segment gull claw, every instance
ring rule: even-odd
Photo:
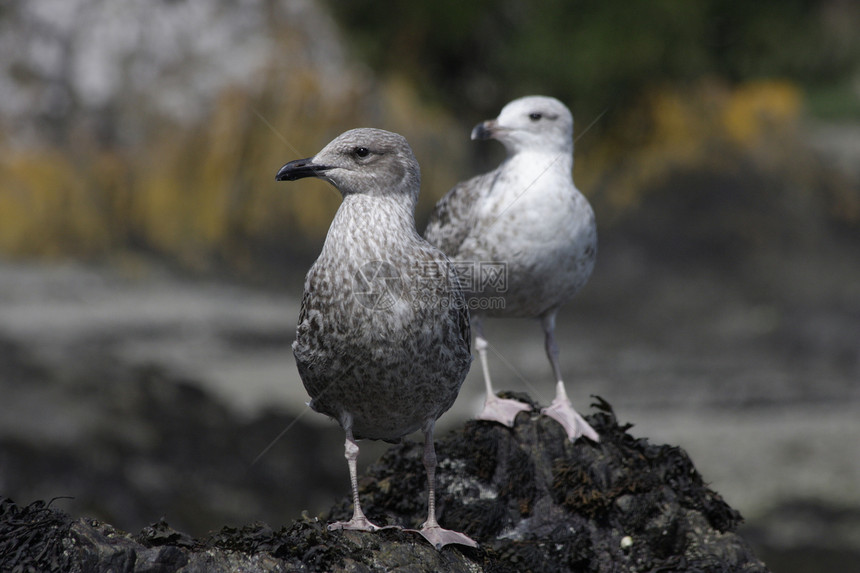
[[[354,517],[349,521],[345,522],[341,521],[332,523],[327,526],[329,531],[342,530],[364,531],[373,532],[386,529],[400,529],[400,526],[378,526],[369,521],[366,517],[363,516],[359,518]]]
[[[515,417],[521,412],[531,410],[531,406],[523,402],[517,400],[507,399],[503,399],[493,395],[492,397],[488,397],[481,412],[476,418],[480,420],[491,421],[500,423],[513,428]]]
[[[458,544],[473,547],[479,546],[476,542],[464,534],[451,530],[445,529],[437,525],[432,526],[424,526],[419,530],[410,529],[404,530],[418,533],[423,537],[438,550],[447,545],[452,544]]]
[[[542,409],[541,413],[554,419],[560,423],[564,428],[570,441],[573,442],[580,436],[584,436],[595,442],[600,442],[599,437],[597,433],[572,406],[569,400],[556,398],[549,407]]]

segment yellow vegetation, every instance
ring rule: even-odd
[[[239,265],[250,265],[257,249],[290,251],[320,243],[340,199],[330,186],[314,180],[291,185],[275,183],[273,174],[288,160],[312,155],[334,136],[349,128],[372,125],[403,133],[410,141],[422,166],[423,189],[419,209],[419,229],[431,205],[457,181],[476,174],[462,159],[468,155],[468,127],[454,124],[446,113],[423,104],[408,84],[393,77],[379,85],[362,85],[337,96],[327,93],[314,72],[270,73],[258,94],[236,88],[223,91],[206,120],[192,127],[172,124],[156,125],[145,140],[134,148],[106,149],[85,141],[71,148],[0,149],[0,253],[9,256],[100,256],[134,247],[160,252],[192,267],[204,268],[216,259]],[[732,88],[718,81],[704,80],[686,87],[666,86],[655,88],[614,123],[619,126],[577,152],[577,183],[587,194],[599,190],[610,209],[621,211],[635,207],[646,190],[657,187],[679,169],[732,167],[740,155],[766,160],[779,154],[781,141],[793,141],[803,101],[794,85],[780,81],[761,81]]]
[[[460,163],[440,160],[440,154],[457,157],[467,141],[467,133],[457,133],[449,119],[420,105],[416,95],[401,82],[393,80],[370,91],[353,90],[335,97],[325,92],[315,72],[293,72],[289,74],[267,74],[268,82],[257,95],[241,89],[228,89],[220,94],[208,119],[192,127],[164,123],[149,130],[152,136],[133,148],[106,150],[89,141],[76,142],[74,149],[34,148],[20,150],[0,149],[0,254],[11,256],[100,256],[133,247],[144,248],[178,259],[184,264],[199,269],[218,259],[240,265],[249,264],[256,248],[283,248],[285,255],[294,249],[293,240],[308,244],[320,242],[341,199],[333,188],[321,182],[307,181],[291,185],[275,182],[274,175],[285,161],[312,155],[339,132],[370,124],[401,132],[408,137],[424,167],[424,186],[450,186],[461,172]],[[423,202],[432,203],[443,191],[423,192]],[[452,138],[460,138],[464,144],[449,143]],[[369,104],[381,96],[383,103]],[[444,165],[440,170],[428,165]]]
[[[764,161],[769,154],[779,155],[779,161],[785,161],[785,147],[795,143],[794,132],[802,111],[802,97],[797,87],[785,81],[757,81],[732,88],[717,80],[704,80],[690,86],[664,86],[652,89],[635,107],[626,112],[618,123],[620,133],[614,133],[590,147],[586,155],[577,159],[577,182],[586,190],[600,188],[613,208],[623,210],[635,207],[647,189],[659,187],[670,176],[680,170],[732,168],[740,155],[757,157],[756,161]]]
[[[795,85],[786,81],[760,81],[742,85],[729,94],[725,101],[721,119],[728,137],[738,144],[748,147],[760,144],[766,136],[777,134],[782,135],[787,130],[795,128],[802,109],[802,100],[800,92]]]

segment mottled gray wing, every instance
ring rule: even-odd
[[[448,284],[447,288],[450,292],[448,304],[448,313],[451,324],[456,325],[456,330],[459,337],[465,344],[467,352],[471,356],[471,345],[470,314],[466,298],[462,288],[462,281],[454,266],[446,256],[444,264],[448,274]]]
[[[456,257],[460,247],[474,226],[474,207],[483,196],[489,192],[496,172],[486,173],[455,185],[437,204],[431,214],[424,232],[425,239],[451,257]]]
[[[303,323],[307,315],[307,308],[306,308],[309,297],[309,293],[306,291],[304,291],[301,303],[299,315],[297,324],[300,325]]]
[[[456,313],[456,318],[461,338],[465,343],[468,353],[471,354],[471,342],[470,319],[470,313],[464,296],[459,304],[454,306],[451,310],[452,314]]]

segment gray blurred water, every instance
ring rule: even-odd
[[[635,262],[623,261],[619,268],[600,269],[582,295],[565,309],[557,322],[562,364],[572,401],[583,414],[589,412],[590,395],[600,395],[613,405],[620,421],[634,423],[633,434],[685,448],[707,481],[754,526],[786,503],[809,502],[826,507],[860,509],[860,315],[857,308],[824,304],[788,305],[783,301],[752,297],[707,273],[654,277],[642,285]],[[178,277],[152,267],[121,270],[72,265],[37,265],[0,263],[0,336],[23,343],[43,363],[64,371],[86,370],[89,362],[110,357],[126,364],[156,364],[198,383],[246,420],[272,409],[300,415],[306,421],[331,428],[334,423],[309,410],[290,350],[298,308],[301,270],[290,284],[275,290]],[[537,321],[490,320],[485,327],[491,346],[490,366],[497,389],[527,392],[546,405],[553,397],[553,384]],[[43,416],[45,395],[21,386],[0,400],[0,435],[24,435],[36,440],[69,433],[97,413],[65,403],[59,416]],[[439,421],[440,432],[457,426],[480,410],[483,388],[480,367],[476,361],[455,406]],[[838,542],[860,548],[860,532],[843,527]],[[387,448],[384,444],[361,445],[365,464]],[[797,528],[764,532],[790,544]],[[315,453],[340,460],[340,451]]]

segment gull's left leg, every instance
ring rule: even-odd
[[[570,440],[574,441],[580,436],[584,436],[596,442],[600,439],[595,430],[578,414],[572,406],[567,396],[562,377],[558,360],[558,348],[554,336],[557,309],[547,312],[541,319],[545,337],[546,352],[551,364],[554,375],[557,381],[555,398],[549,407],[542,409],[541,413],[551,417],[560,423],[564,428]]]
[[[435,511],[435,473],[437,462],[433,437],[435,422],[434,420],[427,423],[424,429],[425,442],[424,455],[423,459],[428,481],[428,518],[422,525],[419,533],[433,545],[437,550],[448,544],[459,544],[477,548],[477,543],[466,535],[454,531],[441,528],[436,520]]]

